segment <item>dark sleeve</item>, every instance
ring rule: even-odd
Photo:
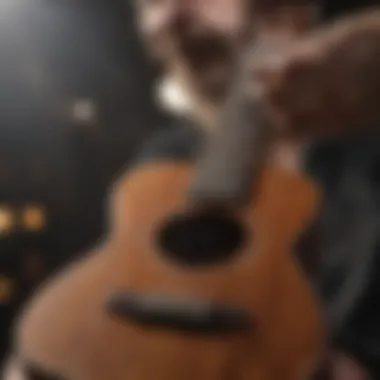
[[[371,136],[360,141],[331,141],[318,144],[310,153],[307,169],[318,181],[323,190],[324,200],[320,220],[322,227],[322,241],[320,264],[314,274],[317,287],[323,301],[327,319],[332,325],[332,336],[336,346],[349,353],[362,363],[372,375],[371,379],[380,380],[380,281],[379,277],[380,265],[380,224],[379,209],[380,201],[379,182],[380,155],[378,151],[380,137]]]
[[[201,132],[195,127],[186,123],[180,125],[176,125],[153,135],[143,147],[141,151],[136,158],[133,163],[137,165],[151,161],[164,160],[182,160],[189,161],[193,160],[197,153],[201,140]]]

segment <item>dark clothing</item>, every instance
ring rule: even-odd
[[[376,154],[376,146],[380,146],[380,141],[371,137],[354,141],[324,142],[310,149],[305,162],[305,169],[318,180],[324,192],[324,202],[318,222],[322,244],[320,252],[321,260],[311,276],[325,304],[327,318],[331,323],[332,335],[336,346],[347,351],[365,365],[375,379],[380,379],[380,330],[376,326],[380,318],[380,277],[375,276],[380,263],[380,257],[377,253],[379,248],[380,202],[378,195],[380,172],[380,152]],[[202,141],[202,133],[194,126],[186,120],[182,125],[173,127],[155,136],[148,143],[138,157],[137,164],[152,160],[175,159],[189,161],[193,160]]]
[[[373,379],[380,379],[380,330],[378,326],[380,319],[380,279],[379,275],[380,261],[380,200],[379,196],[380,174],[380,136],[373,135],[354,139],[349,141],[334,141],[317,145],[309,154],[307,168],[319,181],[324,191],[324,202],[320,222],[322,229],[321,265],[316,274],[320,292],[325,302],[329,320],[335,323],[334,330],[334,339],[337,346],[350,352],[370,370]]]
[[[190,122],[185,120],[178,125],[174,125],[163,132],[161,131],[152,137],[145,145],[138,156],[136,161],[138,164],[154,160],[163,160],[172,159],[190,161],[194,159],[203,140],[203,136],[200,130]]]

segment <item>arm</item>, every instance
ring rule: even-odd
[[[275,130],[287,137],[300,137],[314,135],[320,136],[353,132],[366,128],[367,129],[380,125],[380,9],[374,9],[341,19],[334,23],[317,30],[276,51],[276,57],[268,55],[265,59],[257,60],[253,68],[255,78],[259,76],[264,93],[264,98]],[[255,62],[254,55],[251,61]]]

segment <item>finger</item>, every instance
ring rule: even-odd
[[[192,0],[197,4],[199,17],[200,21],[212,29],[219,32],[219,33],[231,35],[236,34],[241,28],[244,16],[243,13],[243,5],[241,0]]]
[[[178,11],[178,3],[174,0],[159,0],[161,1],[151,2],[148,4],[141,4],[141,2],[136,2],[139,10],[140,22],[140,26],[143,33],[148,36],[154,36],[160,33],[168,27],[172,22],[175,16]]]
[[[21,363],[15,358],[11,357],[3,365],[2,378],[5,380],[27,380],[27,378],[23,370]]]
[[[332,367],[331,372],[333,380],[369,380],[370,377],[363,367],[357,362],[343,353],[335,354],[332,360]]]

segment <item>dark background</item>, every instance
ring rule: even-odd
[[[92,246],[101,238],[105,220],[104,212],[107,187],[126,165],[152,130],[165,124],[166,120],[153,105],[151,94],[153,70],[148,64],[136,37],[131,5],[121,0],[1,0],[0,6],[0,212],[5,207],[17,218],[28,205],[37,205],[45,210],[47,222],[44,229],[30,232],[19,223],[6,232],[0,234],[0,280],[10,281],[14,289],[8,297],[0,298],[0,352],[2,356],[6,348],[10,323],[24,300],[42,279],[56,268]],[[73,115],[73,106],[82,99],[90,100],[96,108],[96,117],[81,123]],[[41,269],[33,275],[29,264],[31,260]]]

